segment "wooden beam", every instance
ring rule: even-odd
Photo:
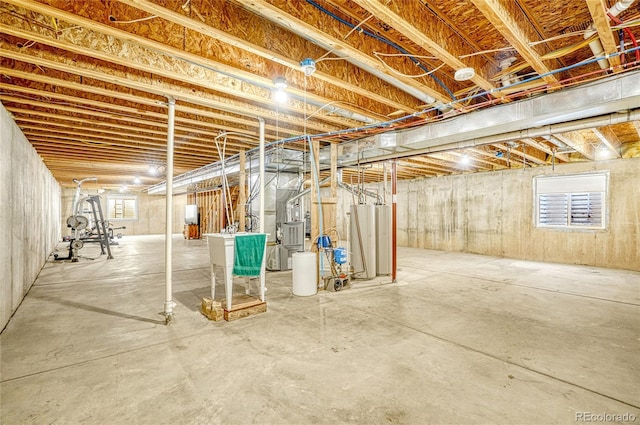
[[[606,54],[613,54],[618,52],[618,45],[614,37],[609,23],[609,19],[607,15],[608,8],[604,0],[586,0],[589,11],[593,19],[593,23],[598,34],[601,43]],[[621,63],[620,57],[616,55],[608,58],[609,63],[613,67],[619,67]]]
[[[448,174],[452,172],[452,168],[449,164],[444,164],[441,162],[429,157],[425,156],[415,156],[405,160],[412,162],[424,164],[434,171],[438,173],[443,173]]]
[[[439,5],[435,0],[422,0],[425,6],[429,9],[453,31],[453,33],[458,34],[471,48],[471,52],[483,52],[485,49],[480,44],[476,43],[468,33],[464,29],[457,25],[443,12],[446,10],[446,4]],[[499,63],[492,54],[488,52],[484,52],[482,55],[487,63],[496,68],[499,68]]]
[[[470,161],[475,163],[484,164],[489,166],[491,170],[496,168],[501,169],[506,168],[505,166],[495,161],[496,157],[481,150],[472,148],[470,149],[466,149],[469,155]],[[456,151],[452,151],[451,153],[459,157],[463,157],[463,153]],[[487,160],[480,158],[484,156],[492,160]]]
[[[28,132],[24,134],[41,155],[47,154],[57,155],[61,158],[67,158],[70,152],[75,152],[87,159],[98,157],[105,159],[114,158],[127,158],[131,160],[143,160],[147,164],[149,158],[161,158],[161,152],[155,152],[144,149],[135,149],[131,147],[126,147],[116,146],[104,143],[95,143],[90,140],[75,136],[73,137],[62,137],[49,135],[33,134]],[[212,162],[210,158],[185,154],[181,152],[176,153],[177,163],[184,165],[199,166],[205,165]]]
[[[452,152],[439,152],[427,154],[426,156],[435,159],[439,160],[446,163],[450,163],[452,168],[457,169],[461,168],[461,165],[470,168],[474,168],[480,170],[487,170],[487,167],[470,161],[468,164],[460,164],[460,159]]]
[[[558,153],[554,153],[553,147],[551,148],[542,143],[540,143],[530,138],[526,138],[521,140],[524,143],[530,146],[551,156],[555,156],[555,158],[563,162],[570,162],[569,157],[564,154]]]
[[[502,150],[510,152],[512,154],[524,159],[529,162],[528,166],[534,163],[538,165],[547,165],[546,161],[542,160],[539,158],[530,154],[522,150],[526,148],[526,144],[523,144],[521,149],[511,147],[511,148],[503,144],[498,143],[492,145]]]
[[[370,72],[386,75],[387,82],[419,99],[417,92],[423,93],[446,104],[451,100],[437,90],[409,78],[393,75],[377,60],[361,51],[345,41],[332,36],[284,11],[264,0],[237,0],[244,8],[264,18],[281,26],[298,35],[308,39],[339,56]]]
[[[24,99],[7,95],[0,95],[6,100],[16,103],[22,103],[31,106],[39,106],[53,110],[59,109],[61,110],[109,119],[117,119],[144,125],[155,127],[165,128],[167,123],[162,121],[163,114],[131,107],[71,96],[55,92],[46,92],[19,86],[0,83],[0,88],[34,95],[44,98],[47,102],[30,99]],[[188,126],[180,125],[176,127],[177,132],[184,132],[192,136],[194,132],[209,134],[212,138],[219,134],[199,129],[200,126],[208,126],[204,122],[192,119],[177,117],[176,121],[182,124],[187,124]],[[239,136],[233,134],[228,137],[234,141],[229,145],[246,148],[253,147],[257,143],[250,143],[235,141]],[[58,99],[81,104],[76,107],[61,105],[50,102],[50,99]],[[226,130],[226,126],[209,126],[217,130]],[[209,148],[210,139],[202,139],[207,145],[202,147]],[[148,121],[135,117],[140,115],[146,117]],[[251,136],[251,132],[246,131],[247,136]],[[103,110],[99,112],[95,109]]]
[[[499,98],[505,96],[480,73],[484,71],[480,69],[479,63],[473,64],[467,64],[458,58],[464,52],[450,52],[447,48],[452,49],[451,45],[445,46],[428,36],[428,23],[424,22],[424,14],[417,14],[411,7],[412,3],[396,3],[378,0],[354,0],[356,4],[365,9],[376,17],[395,29],[448,65],[453,71],[471,66],[477,72],[471,81],[483,89],[490,92],[492,96]],[[441,35],[440,40],[458,39],[459,35],[454,33],[447,27],[439,27],[438,30],[447,32]]]
[[[467,151],[473,153],[478,156],[482,156],[490,158],[498,162],[492,162],[493,166],[502,169],[508,168],[504,164],[500,163],[500,161],[506,162],[506,158],[502,157],[496,157],[494,152],[489,152],[482,148],[467,148]]]
[[[103,121],[96,123],[89,119],[83,118],[84,115],[90,115],[92,112],[80,108],[75,108],[68,106],[61,106],[59,110],[75,114],[71,116],[61,115],[59,111],[56,113],[43,112],[29,109],[16,108],[8,104],[4,106],[14,114],[22,113],[28,116],[16,115],[15,120],[18,122],[32,122],[29,115],[49,117],[59,121],[70,121],[75,124],[80,123],[86,124],[90,130],[100,129],[96,131],[103,131],[102,127],[109,129],[122,129],[126,133],[119,133],[124,137],[132,135],[152,141],[154,137],[144,134],[140,134],[141,128],[121,124],[111,123]],[[198,137],[193,134],[196,130],[183,127],[179,127],[180,131],[177,144],[182,145],[188,144],[206,150],[212,150],[211,139]],[[235,151],[240,148],[245,148],[251,145],[240,142],[229,142],[230,150]],[[31,100],[28,104],[46,109],[46,103]],[[13,101],[12,97],[0,95],[0,100],[7,101]],[[108,120],[116,120],[108,114],[104,114],[103,119]],[[96,117],[103,113],[93,112]],[[132,118],[126,120],[130,122],[136,121]],[[163,134],[160,130],[154,134]],[[143,122],[138,124],[146,124]],[[202,141],[200,144],[198,140]]]
[[[471,0],[474,5],[520,54],[540,76],[544,75],[543,80],[553,86],[558,85],[558,81],[554,75],[549,75],[550,69],[545,65],[540,56],[530,45],[530,41],[527,37],[517,21],[498,0]]]
[[[277,63],[297,72],[301,72],[300,61],[292,59],[279,53],[275,50],[262,47],[208,25],[200,20],[194,19],[147,0],[120,0],[120,2],[144,11],[153,16],[157,16],[214,39],[238,48],[246,52],[267,60]],[[314,79],[322,81],[347,91],[356,93],[361,96],[403,111],[409,114],[417,111],[414,108],[390,99],[382,94],[369,90],[365,90],[359,85],[355,85],[322,71],[318,69],[313,75]],[[357,112],[347,106],[346,109]]]
[[[150,107],[162,107],[160,100],[127,93],[123,91],[112,90],[90,85],[85,82],[81,83],[69,80],[65,80],[31,72],[22,71],[0,66],[0,74],[11,77],[67,89],[83,93],[123,100],[138,105],[142,105]],[[238,127],[234,128],[234,133],[245,134],[253,137],[257,131],[256,120],[239,117],[233,117],[215,112],[207,109],[195,108],[182,102],[176,106],[176,112],[207,118],[206,121],[191,120],[178,114],[175,121],[189,124],[198,127],[207,127],[217,130],[226,130],[234,123],[249,127],[255,127],[255,131]],[[264,128],[270,133],[278,132],[290,136],[295,136],[303,134],[300,130],[285,129],[267,124]],[[54,97],[57,93],[48,91],[37,91],[40,96]],[[2,84],[9,89],[14,90],[27,90],[15,84]],[[274,134],[267,134],[267,139],[276,140]],[[224,122],[220,124],[212,123],[211,120],[218,120]],[[78,101],[86,98],[74,97]],[[235,138],[232,134],[229,138]],[[229,123],[225,125],[225,121]]]
[[[168,96],[195,104],[245,116],[262,116],[276,121],[274,108],[265,108],[222,97],[202,90],[180,86],[163,80],[136,73],[126,73],[113,68],[71,59],[42,50],[25,52],[17,47],[0,40],[0,48],[3,52],[4,57],[33,64],[40,67],[49,68],[130,88],[163,96]],[[70,43],[61,42],[43,37],[33,33],[23,33],[23,37],[58,47],[64,45],[68,50],[87,55],[86,49],[75,46]],[[299,107],[300,116],[288,115],[279,118],[281,122],[304,128],[303,108]],[[306,124],[307,128],[320,132],[327,132],[336,131],[338,127],[326,125],[317,121],[308,120]],[[150,75],[157,73],[168,78],[174,78],[180,74],[176,69],[148,71]],[[124,66],[136,64],[127,60],[115,58],[111,60]],[[14,29],[8,30],[0,25],[0,31],[15,33],[22,31]],[[153,60],[164,63],[164,59],[157,57]],[[338,120],[345,124],[349,122],[345,120]]]
[[[621,143],[614,132],[610,128],[606,127],[603,127],[599,129],[595,128],[591,129],[591,130],[598,138],[608,150],[612,154],[617,158],[621,158],[620,149]]]
[[[71,32],[67,31],[54,34],[55,39],[36,33],[24,34],[24,31],[13,28],[3,32],[80,54],[172,79],[178,74],[189,83],[269,106],[273,103],[272,96],[273,80],[208,59],[201,56],[114,28],[44,4],[26,0],[7,0],[8,3],[85,28],[85,33],[81,39],[76,32],[70,40]],[[286,90],[299,99],[305,98],[310,102],[323,105],[334,100],[292,87]],[[315,117],[337,125],[349,127],[354,123],[341,117],[320,113]],[[299,101],[290,100],[287,104],[288,108],[302,115],[308,107],[314,112],[314,108]],[[362,109],[344,105],[343,108],[362,115],[369,115]],[[373,114],[368,117],[375,120]]]
[[[590,160],[595,160],[595,150],[593,145],[588,141],[579,132],[575,131],[574,132],[570,132],[554,134],[556,138],[575,150],[579,153],[586,158]]]

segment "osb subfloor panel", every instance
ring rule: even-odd
[[[161,314],[164,298],[163,237],[124,237],[114,249],[114,259],[81,259],[79,263],[49,262],[0,338],[1,347],[0,422],[4,424],[252,424],[387,424],[572,424],[588,415],[633,415],[640,422],[640,272],[530,262],[465,254],[400,248],[398,282],[392,285],[388,278],[354,282],[351,289],[298,298],[291,293],[291,271],[267,274],[268,312],[232,322],[211,322],[199,312],[201,299],[210,293],[207,242],[174,236],[174,266],[175,322],[165,327]],[[87,247],[82,254],[92,255],[95,248]]]

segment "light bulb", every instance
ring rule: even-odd
[[[273,96],[274,96],[274,100],[279,103],[285,103],[288,99],[288,95],[283,89],[279,89],[274,91]]]

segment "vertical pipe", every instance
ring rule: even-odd
[[[241,149],[239,153],[239,192],[237,205],[239,226],[238,227],[238,231],[243,232],[246,230],[245,215],[246,217],[246,172],[245,174],[246,166],[246,161],[245,150]]]
[[[259,232],[264,234],[265,196],[265,122],[263,118],[258,118],[259,122],[259,179],[260,183],[259,190]]]
[[[397,263],[397,227],[396,223],[397,215],[397,161],[393,159],[392,164],[391,176],[392,184],[392,273],[391,275],[392,279],[392,283],[396,283]]]
[[[259,122],[259,176],[260,182],[259,205],[259,232],[264,234],[265,228],[264,219],[265,221],[265,122],[263,118],[258,118]],[[265,300],[265,277],[264,256],[263,259],[263,263],[261,267],[260,278],[260,299],[263,303]]]
[[[387,166],[387,162],[382,162],[383,168],[383,205],[387,205],[388,189],[388,177]]]
[[[173,167],[174,135],[175,113],[175,99],[169,96],[168,101],[168,119],[167,142],[166,193],[166,217],[165,250],[165,298],[164,307],[165,323],[170,324],[173,319],[173,308],[174,304],[172,298],[172,206],[173,184]]]

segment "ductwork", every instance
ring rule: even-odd
[[[605,54],[602,44],[599,38],[598,38],[588,44],[595,58],[603,57],[597,61],[601,69],[607,69],[610,65],[608,60],[604,58]],[[633,4],[635,0],[621,0],[616,3],[608,10],[607,14],[615,17],[627,9]],[[597,33],[596,26],[592,23],[584,34],[584,40],[588,39]]]
[[[361,164],[428,153],[533,137],[539,137],[569,131],[603,126],[640,119],[640,110],[636,109],[640,103],[640,72],[633,72],[599,81],[594,83],[494,107],[458,116],[405,131],[395,133],[397,148],[394,152],[373,147],[360,151],[359,158],[341,162],[339,166]]]
[[[582,130],[597,127],[601,127],[640,120],[640,109],[635,110],[588,118],[569,122],[543,126],[535,128],[496,134],[488,136],[469,139],[461,141],[430,146],[423,148],[389,154],[375,155],[381,151],[370,152],[369,156],[362,156],[358,162],[360,165],[389,160],[452,150],[457,150],[490,144],[539,137],[543,137],[566,132]],[[352,165],[350,162],[342,165]]]

